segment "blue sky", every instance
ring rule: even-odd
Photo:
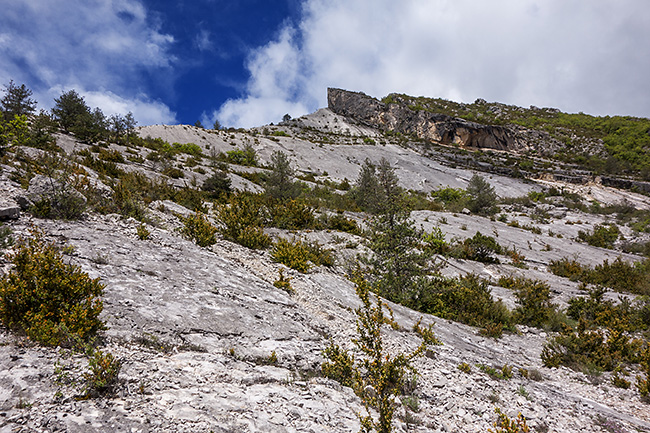
[[[646,0],[460,0],[204,0],[184,1],[124,0],[3,0],[0,15],[0,85],[12,79],[31,88],[41,107],[48,109],[63,91],[75,88],[92,107],[101,107],[106,114],[133,112],[139,124],[201,122],[210,127],[217,118],[223,126],[253,126],[279,121],[286,112],[296,118],[326,105],[326,87],[331,86],[364,92],[377,97],[396,92],[470,102],[478,98],[512,104],[556,107],[566,111],[605,115],[621,114],[650,117],[650,3]]]

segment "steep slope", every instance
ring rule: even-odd
[[[350,389],[321,376],[322,350],[332,341],[351,350],[356,333],[354,309],[360,305],[352,283],[346,277],[347,259],[365,250],[360,236],[329,229],[295,231],[265,228],[269,236],[308,239],[333,249],[337,259],[334,268],[316,267],[304,275],[273,261],[269,250],[251,250],[221,238],[213,246],[202,248],[182,236],[183,219],[193,212],[176,202],[155,200],[147,205],[145,223],[125,216],[88,211],[80,220],[64,221],[35,218],[24,212],[6,223],[15,237],[26,236],[33,223],[66,251],[66,260],[106,283],[103,317],[108,326],[98,344],[122,360],[121,382],[115,398],[81,399],[86,359],[80,352],[36,346],[25,338],[0,328],[0,431],[143,432],[211,431],[218,432],[358,432],[357,413],[364,411],[360,400]],[[386,344],[392,354],[414,348],[420,339],[410,329],[421,316],[443,342],[414,363],[418,372],[415,394],[397,410],[396,431],[445,431],[486,432],[495,420],[494,407],[501,407],[511,418],[522,412],[536,432],[650,431],[650,411],[635,390],[612,386],[611,375],[544,367],[539,357],[549,333],[523,325],[499,339],[484,337],[478,329],[390,304],[400,329],[386,329]],[[119,160],[114,168],[194,190],[217,168],[223,153],[252,145],[263,166],[277,149],[286,152],[298,174],[310,185],[355,180],[366,157],[376,162],[385,157],[395,168],[402,187],[426,193],[442,187],[465,188],[485,154],[422,146],[324,108],[316,113],[286,122],[247,130],[209,131],[184,125],[140,127],[140,136],[160,137],[170,143],[194,143],[203,150],[200,156],[179,152],[167,161],[155,160],[152,148],[112,144],[88,145],[62,134],[57,137],[58,146],[81,162],[88,181],[109,197],[115,197],[116,183],[96,161]],[[617,221],[612,214],[587,212],[587,198],[597,198],[603,206],[629,200],[625,212],[649,208],[647,196],[597,185],[572,185],[552,180],[527,180],[482,172],[500,196],[513,199],[502,207],[502,218],[487,218],[462,212],[419,210],[410,215],[415,224],[430,232],[438,226],[448,241],[466,239],[478,232],[495,237],[501,245],[522,253],[522,267],[502,253],[497,264],[443,257],[446,275],[476,274],[489,280],[492,293],[512,308],[516,305],[512,290],[495,285],[500,276],[518,275],[550,282],[554,302],[564,306],[569,298],[581,294],[579,283],[549,273],[551,261],[573,256],[589,267],[619,257],[626,262],[642,261],[641,256],[621,253],[623,241],[617,240],[616,249],[597,248],[575,240],[580,231],[591,231],[596,225]],[[24,201],[30,196],[15,179],[29,181],[25,160],[42,169],[38,162],[52,155],[42,149],[16,148],[3,161],[0,183],[0,202]],[[261,190],[262,186],[245,177],[269,169],[224,163],[237,190]],[[554,196],[542,204],[525,197],[548,186],[579,192],[583,197]],[[281,270],[290,277],[295,292],[290,294],[273,286]],[[620,223],[625,240],[648,241],[648,235]],[[499,379],[485,370],[512,367],[513,378]],[[362,225],[369,215],[346,210],[345,215]],[[216,203],[209,203],[204,210],[214,223]],[[139,239],[138,229],[144,225],[151,234],[148,240]],[[175,178],[161,174],[172,167],[181,173]],[[466,362],[472,371],[466,374],[457,367]],[[466,159],[468,165],[450,161],[451,156]],[[608,290],[607,297],[615,300],[619,295]],[[3,257],[3,271],[11,268]]]

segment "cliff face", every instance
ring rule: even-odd
[[[362,93],[352,92],[340,89],[328,88],[328,108],[337,114],[351,118],[363,124],[386,131],[392,131],[415,136],[444,144],[456,144],[466,147],[514,151],[524,150],[525,146],[510,129],[504,127],[484,125],[445,115],[433,113],[422,110],[412,110],[397,99],[397,103],[386,104]]]

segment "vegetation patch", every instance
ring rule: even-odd
[[[189,238],[193,240],[196,244],[202,247],[206,247],[216,243],[216,234],[218,230],[208,220],[204,214],[200,213],[195,214],[183,219],[184,225],[183,233]]]
[[[64,263],[62,255],[53,243],[46,241],[40,231],[33,229],[30,238],[19,240],[14,252],[9,254],[8,258],[14,266],[12,270],[0,279],[0,319],[6,327],[23,332],[31,339],[46,345],[69,345],[76,341],[87,341],[105,326],[98,316],[104,307],[100,297],[105,286],[97,279],[92,279],[77,266]]]

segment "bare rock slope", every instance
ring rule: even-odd
[[[0,179],[0,202],[10,203],[12,220],[7,223],[15,238],[27,235],[34,224],[66,251],[66,259],[105,284],[103,317],[108,327],[98,344],[121,360],[120,383],[114,398],[84,399],[82,386],[88,360],[76,351],[40,347],[0,327],[0,432],[359,432],[358,412],[365,410],[352,390],[320,375],[323,349],[332,341],[350,350],[356,331],[354,308],[360,306],[353,284],[345,277],[346,259],[363,249],[359,236],[333,231],[290,232],[278,229],[266,230],[271,236],[296,237],[319,241],[336,252],[337,263],[333,268],[317,267],[303,275],[273,261],[268,250],[251,250],[222,239],[208,248],[199,247],[180,234],[181,216],[192,212],[171,202],[152,202],[148,208],[150,238],[142,241],[136,233],[141,222],[116,215],[85,214],[82,220],[65,222],[32,218],[15,207],[26,192],[7,177],[18,169],[7,164]],[[420,341],[411,328],[421,316],[424,324],[431,324],[443,345],[434,347],[414,363],[418,371],[415,403],[404,401],[396,413],[395,432],[485,432],[496,421],[495,406],[515,418],[520,411],[536,432],[650,431],[650,410],[635,390],[614,387],[608,377],[543,366],[539,357],[548,333],[523,326],[497,340],[480,335],[477,329],[391,304],[399,329],[386,329],[386,345],[392,354],[414,349]],[[205,155],[253,146],[264,164],[275,150],[285,151],[299,174],[317,181],[354,181],[366,157],[376,162],[385,156],[395,168],[402,187],[426,193],[443,186],[464,188],[475,171],[460,167],[451,167],[417,150],[392,142],[369,123],[342,116],[346,111],[334,107],[275,126],[270,125],[247,131],[208,131],[188,126],[152,126],[140,128],[140,135],[199,145]],[[611,216],[590,214],[556,203],[540,208],[549,218],[536,221],[513,205],[502,210],[509,223],[461,213],[418,211],[410,215],[415,224],[429,230],[439,226],[448,240],[468,238],[479,231],[522,253],[525,267],[516,267],[503,255],[499,265],[448,259],[444,272],[449,275],[475,273],[493,282],[501,276],[519,275],[548,281],[558,305],[579,293],[578,283],[548,273],[549,262],[571,255],[592,266],[617,257],[632,262],[640,257],[575,242],[578,232],[609,221]],[[501,197],[520,197],[549,185],[562,187],[605,204],[626,200],[638,209],[648,209],[648,197],[595,184],[575,186],[555,181],[531,181],[493,174],[486,176]],[[146,158],[149,150],[112,145],[110,149],[129,154],[134,161],[118,164],[124,170],[158,177],[157,163]],[[204,159],[188,164],[188,156],[181,156],[183,177],[173,180],[177,186],[200,185],[212,168]],[[229,175],[238,190],[261,188],[245,177],[263,169],[231,165]],[[491,368],[512,367],[513,377],[507,381],[485,373],[478,365]],[[68,153],[89,147],[62,135],[57,142]],[[292,295],[273,286],[281,270],[291,278]],[[513,293],[493,285],[492,293],[513,307]],[[494,139],[494,146],[508,146],[508,136]],[[345,214],[362,224],[365,215],[349,212]],[[624,237],[641,236],[623,226]],[[457,367],[464,362],[472,368],[468,374]],[[11,269],[3,258],[2,271]]]

